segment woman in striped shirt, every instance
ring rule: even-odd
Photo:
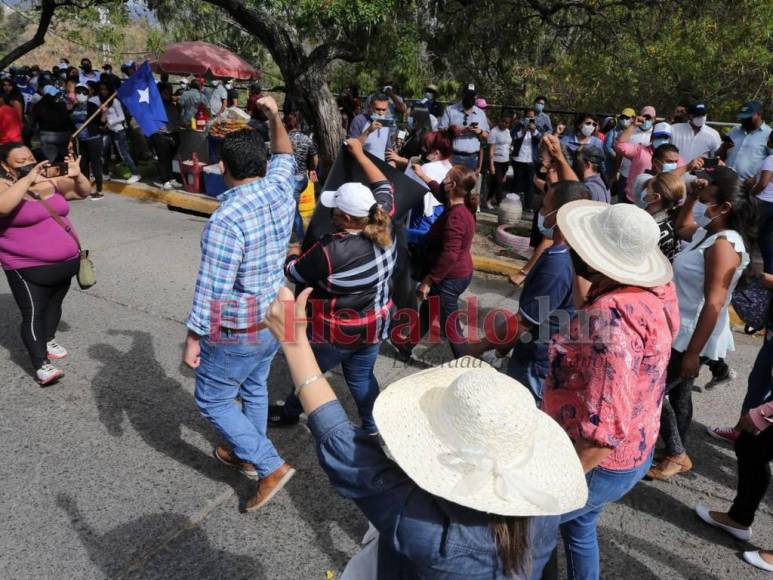
[[[358,408],[364,431],[377,433],[371,410],[380,388],[372,371],[382,342],[386,338],[392,307],[391,292],[396,253],[390,217],[394,210],[393,186],[364,153],[361,142],[350,138],[346,143],[351,154],[363,169],[370,187],[357,183],[346,183],[334,192],[323,192],[319,201],[331,210],[331,218],[338,232],[325,236],[301,256],[299,246],[291,247],[285,271],[289,280],[300,286],[314,287],[309,303],[311,325],[308,332],[317,361],[323,373],[340,364]],[[288,426],[297,424],[302,410],[297,398],[292,392],[283,405],[272,405],[269,412],[269,426]]]

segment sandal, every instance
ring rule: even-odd
[[[692,469],[693,464],[687,454],[672,456],[667,456],[656,466],[649,469],[646,476],[656,480],[665,481],[678,474],[688,472]]]

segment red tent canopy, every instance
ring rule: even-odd
[[[154,71],[184,75],[189,74],[206,76],[216,78],[232,78],[242,80],[258,80],[262,74],[256,69],[240,57],[225,48],[201,41],[193,41],[169,44],[157,60],[150,62]]]

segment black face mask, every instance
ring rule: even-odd
[[[589,267],[580,256],[576,253],[574,249],[570,249],[570,254],[575,273],[576,275],[581,277],[587,280],[589,280],[592,273],[591,269]]]
[[[753,130],[755,127],[755,125],[752,117],[747,119],[745,119],[741,120],[741,125],[744,130],[749,131]]]
[[[21,179],[27,176],[35,166],[37,164],[34,163],[14,168],[13,168],[16,174],[18,179]]]
[[[462,100],[462,103],[465,108],[468,109],[473,107],[475,103],[475,99],[474,95],[472,96],[464,96]]]
[[[83,65],[82,68],[83,72],[87,74],[91,73],[92,69],[92,65]]]
[[[674,121],[675,124],[682,123],[686,122],[687,120],[686,116],[682,115],[677,115],[679,116],[675,116]]]

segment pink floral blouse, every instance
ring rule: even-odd
[[[653,289],[614,285],[592,288],[585,305],[579,310],[566,331],[553,336],[550,348],[550,369],[546,379],[542,409],[560,423],[573,441],[581,438],[599,446],[611,448],[613,452],[601,463],[602,467],[612,470],[628,470],[639,466],[649,457],[658,436],[667,365],[670,357],[672,340],[678,331],[679,315],[677,299],[673,283]]]

